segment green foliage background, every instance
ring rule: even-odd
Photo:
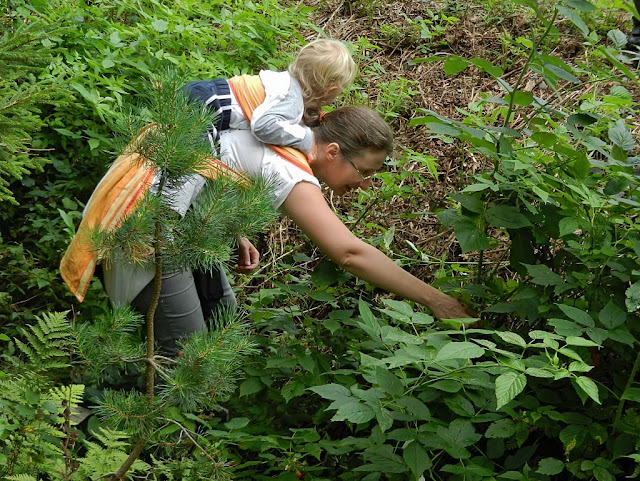
[[[498,61],[434,53],[448,28],[453,28],[466,7],[455,2],[402,26],[389,23],[380,28],[381,42],[421,41],[424,55],[417,63],[438,62],[450,77],[472,70],[500,88],[480,96],[454,119],[426,109],[412,116],[412,127],[480,159],[488,166],[447,199],[437,218],[454,229],[461,253],[473,256],[473,263],[454,257],[433,260],[413,244],[413,257],[438,264],[437,285],[466,299],[483,312],[481,324],[437,323],[430,315],[401,300],[377,300],[375,291],[320,258],[310,247],[291,249],[260,287],[245,297],[259,354],[246,363],[238,394],[216,412],[196,413],[172,410],[172,420],[191,429],[192,439],[174,441],[180,427],[171,423],[153,433],[162,443],[132,467],[131,475],[159,479],[279,479],[406,480],[580,479],[604,481],[637,477],[640,458],[639,355],[640,250],[637,140],[629,129],[637,115],[639,82],[624,47],[624,34],[612,25],[613,8],[628,8],[621,1],[595,6],[583,0],[552,2],[491,0],[478,5],[489,23],[511,14],[526,16],[531,28],[524,37],[502,39],[506,54]],[[99,322],[108,305],[97,282],[83,305],[74,305],[55,269],[80,217],[83,204],[112,159],[112,125],[157,70],[171,66],[191,79],[212,78],[268,68],[284,68],[302,40],[299,29],[307,26],[308,10],[299,3],[220,1],[146,1],[10,2],[3,12],[1,54],[26,25],[38,55],[28,59],[9,55],[7,62],[26,64],[0,80],[3,101],[16,93],[42,92],[41,100],[18,111],[0,110],[1,135],[30,138],[24,145],[42,151],[37,160],[15,153],[20,172],[0,167],[0,177],[9,187],[0,212],[0,318],[3,347],[0,448],[8,467],[0,475],[34,479],[58,471],[66,479],[86,479],[118,469],[132,441],[127,430],[101,429],[96,414],[75,428],[66,409],[81,402],[83,393],[99,395],[98,384],[81,386],[79,372],[57,359],[74,359],[61,315],[44,313],[75,308],[69,317],[80,323]],[[424,194],[431,181],[395,167],[417,161],[436,177],[438,159],[408,149],[381,177],[377,201],[362,192],[344,219],[355,229],[377,205]],[[405,116],[417,85],[399,78],[376,99],[379,110],[392,123]],[[379,229],[369,240],[410,269],[413,261],[395,243],[393,229]],[[348,102],[368,102],[367,87],[375,83],[381,67],[369,64],[347,96]],[[579,39],[587,54],[570,65],[552,53],[565,35]],[[525,90],[520,80],[531,70],[554,91],[551,102]],[[352,1],[351,14],[370,18],[385,3]],[[354,40],[356,58],[372,46],[372,38]],[[56,364],[36,366],[38,352]],[[577,96],[569,94],[590,83],[596,88]],[[504,80],[515,63],[520,71]]]

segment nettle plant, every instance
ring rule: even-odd
[[[487,320],[491,325],[563,337],[568,344],[582,345],[582,349],[562,348],[558,352],[567,358],[570,373],[591,373],[571,380],[584,408],[578,409],[569,401],[573,395],[554,386],[557,395],[549,399],[537,396],[551,412],[537,419],[536,424],[545,418],[567,424],[558,436],[563,445],[567,469],[578,478],[613,479],[623,462],[620,457],[637,454],[639,391],[634,383],[639,364],[637,332],[640,328],[636,310],[640,307],[639,230],[636,218],[639,212],[636,143],[626,123],[633,118],[634,103],[630,89],[639,86],[636,78],[624,64],[626,58],[618,49],[598,45],[591,50],[592,63],[588,71],[584,65],[571,66],[539,49],[551,31],[559,11],[586,35],[588,45],[595,46],[594,36],[573,7],[588,12],[595,8],[585,2],[566,2],[570,6],[557,5],[541,39],[519,41],[528,51],[526,62],[514,86],[501,79],[502,71],[482,59],[449,58],[444,64],[448,74],[454,74],[473,64],[493,76],[505,92],[504,97],[487,97],[471,105],[462,123],[429,112],[412,123],[425,126],[435,135],[449,140],[458,139],[475,155],[485,159],[492,168],[474,177],[473,183],[451,198],[456,205],[438,215],[442,222],[453,226],[463,253],[478,252],[477,284],[465,286],[487,308]],[[554,98],[545,100],[523,90],[522,79],[531,70],[552,88]],[[484,252],[492,249],[503,251],[498,260],[508,260],[508,271],[500,273]],[[586,81],[597,85],[573,103],[567,95]],[[621,46],[620,32],[612,31],[608,35],[615,45]],[[556,337],[546,337],[542,342],[556,348]]]

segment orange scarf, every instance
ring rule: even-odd
[[[77,232],[68,247],[60,263],[61,276],[79,302],[83,301],[99,260],[88,238],[88,234],[94,229],[107,230],[115,228],[132,212],[147,192],[156,174],[156,170],[148,166],[137,152],[120,155],[95,189],[85,209],[84,215]],[[263,102],[265,97],[264,88],[258,76],[243,75],[229,80],[230,86],[249,122],[255,108]],[[311,175],[312,172],[304,154],[296,149],[269,145],[279,155]],[[208,167],[199,173],[209,179],[214,179],[223,172],[230,174],[240,180],[246,178],[218,160],[210,158]],[[135,145],[154,125],[150,124],[142,128],[131,145]]]
[[[119,156],[100,182],[89,200],[79,227],[60,263],[61,276],[77,299],[82,303],[94,273],[98,259],[88,238],[92,229],[109,230],[115,228],[134,210],[147,192],[156,174],[156,169],[150,167],[138,153],[127,153]],[[213,179],[224,172],[240,179],[245,178],[217,160],[210,158],[207,167],[198,173],[209,179]],[[142,128],[131,145],[135,145],[155,125],[151,124]],[[128,146],[125,152],[130,151]]]

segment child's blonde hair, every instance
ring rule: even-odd
[[[328,89],[335,86],[342,90],[349,86],[356,76],[356,66],[349,51],[341,41],[330,39],[317,39],[304,46],[288,69],[290,74],[301,84],[305,106],[309,105],[322,98]]]

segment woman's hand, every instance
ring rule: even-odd
[[[428,306],[430,308],[434,316],[439,319],[478,318],[477,314],[472,311],[468,306],[466,306],[454,298],[442,293]]]
[[[242,237],[238,239],[238,263],[235,271],[241,273],[249,273],[257,267],[260,259],[260,255],[258,251],[252,243],[246,238]]]

